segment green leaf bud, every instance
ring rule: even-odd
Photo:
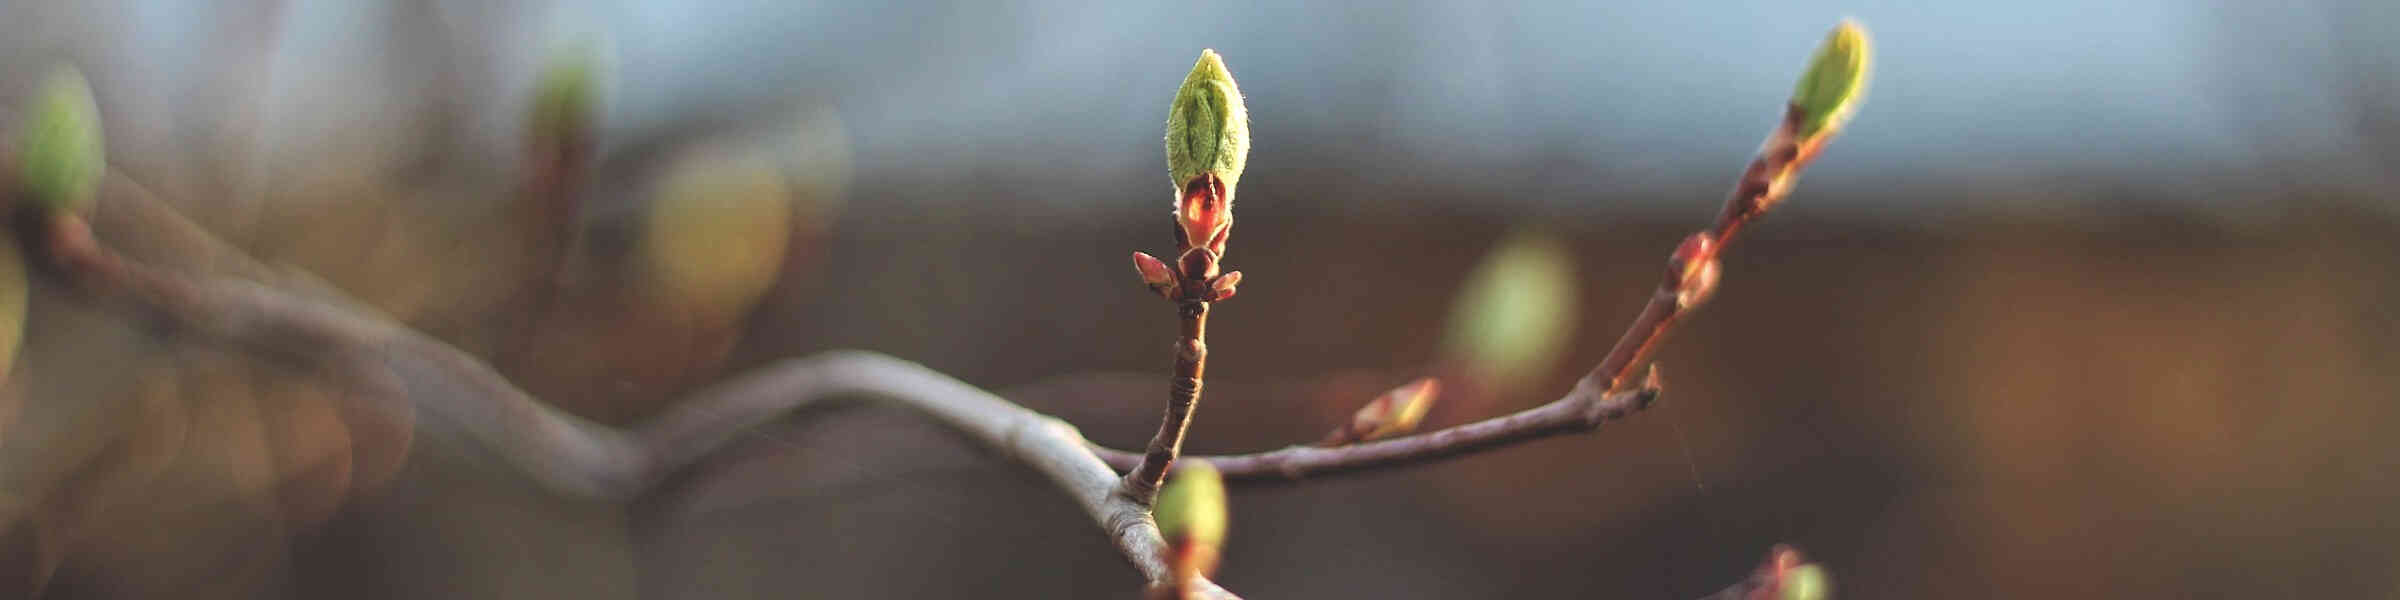
[[[1185,186],[1202,173],[1213,173],[1223,184],[1228,202],[1243,171],[1250,145],[1247,113],[1239,89],[1218,54],[1211,50],[1204,51],[1181,85],[1175,97],[1166,127],[1165,146],[1171,179],[1176,188],[1178,198],[1185,196]]]
[[[91,91],[82,75],[70,67],[62,67],[51,73],[31,99],[18,132],[18,167],[22,189],[33,202],[50,210],[79,211],[91,201],[106,170],[106,159],[98,110]]]
[[[1228,529],[1226,492],[1220,472],[1212,465],[1202,460],[1188,460],[1174,470],[1160,493],[1153,511],[1163,536],[1171,543],[1213,548],[1221,545]]]
[[[1835,28],[1816,52],[1793,94],[1789,104],[1798,114],[1797,137],[1807,139],[1839,128],[1856,106],[1868,79],[1871,58],[1870,43],[1866,33],[1854,22],[1846,20]]]

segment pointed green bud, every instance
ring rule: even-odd
[[[1870,45],[1866,32],[1854,22],[1845,20],[1833,30],[1816,52],[1793,94],[1789,104],[1799,115],[1797,138],[1807,139],[1840,127],[1857,104],[1868,78],[1870,62]]]
[[[1794,567],[1784,572],[1778,588],[1780,600],[1829,600],[1832,596],[1832,584],[1830,576],[1822,566],[1814,563],[1809,563]]]
[[[601,60],[598,47],[590,42],[577,42],[555,51],[545,60],[535,92],[528,124],[534,134],[542,136],[563,137],[587,135],[594,119],[600,99]]]
[[[1176,94],[1166,127],[1165,144],[1170,175],[1179,199],[1185,197],[1185,186],[1202,173],[1213,173],[1223,184],[1226,200],[1230,201],[1234,188],[1243,171],[1250,144],[1247,113],[1239,90],[1220,57],[1212,50],[1205,49]]]
[[[90,202],[106,169],[102,130],[95,101],[88,85],[82,75],[70,67],[62,67],[50,74],[29,103],[18,133],[18,166],[22,189],[32,201],[50,210],[78,211]]]
[[[1221,546],[1228,527],[1226,494],[1220,471],[1204,460],[1188,460],[1176,468],[1160,493],[1155,505],[1154,514],[1164,537],[1172,544],[1212,548]]]

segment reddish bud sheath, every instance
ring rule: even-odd
[[[1211,288],[1210,301],[1220,301],[1234,296],[1241,278],[1241,272],[1235,271],[1225,273],[1211,281]]]
[[[1212,173],[1202,173],[1185,184],[1183,195],[1178,199],[1175,215],[1187,244],[1197,247],[1208,247],[1221,251],[1219,240],[1231,225],[1230,203],[1221,181]]]
[[[1144,284],[1154,289],[1173,287],[1176,283],[1176,277],[1172,270],[1161,260],[1142,252],[1134,252],[1131,257],[1135,267]]]

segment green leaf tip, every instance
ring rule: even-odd
[[[1221,181],[1229,199],[1244,168],[1250,145],[1247,112],[1237,85],[1218,54],[1211,50],[1204,51],[1177,91],[1166,126],[1165,146],[1171,178],[1179,198],[1184,195],[1184,186],[1202,173],[1212,173]]]
[[[90,202],[106,169],[103,136],[96,103],[85,77],[71,67],[61,67],[50,74],[35,93],[20,124],[18,143],[20,184],[32,201],[50,210],[77,211]]]
[[[1189,460],[1175,469],[1167,483],[1161,491],[1155,506],[1154,513],[1162,533],[1171,543],[1183,543],[1213,548],[1221,545],[1228,529],[1226,493],[1221,474],[1213,465],[1201,460]]]
[[[1782,574],[1782,581],[1778,587],[1781,600],[1830,600],[1832,596],[1832,584],[1830,576],[1821,565],[1810,563],[1794,567]]]
[[[1838,128],[1855,107],[1868,79],[1871,59],[1871,46],[1867,33],[1854,21],[1845,20],[1833,30],[1815,53],[1791,97],[1790,104],[1799,117],[1796,134],[1803,140]]]
[[[532,108],[531,125],[536,132],[547,135],[567,135],[585,132],[590,127],[599,101],[599,79],[602,69],[600,51],[596,44],[585,40],[564,46],[550,55],[541,69]]]

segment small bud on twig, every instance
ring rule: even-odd
[[[1357,411],[1347,425],[1331,432],[1317,445],[1332,447],[1402,435],[1414,431],[1435,402],[1439,391],[1438,379],[1423,378],[1384,393]]]
[[[71,67],[61,67],[49,75],[28,106],[19,134],[19,174],[23,189],[36,204],[52,211],[78,211],[90,202],[107,167],[98,110],[86,80]]]
[[[1228,527],[1228,514],[1225,490],[1220,471],[1204,460],[1191,460],[1176,468],[1159,494],[1154,510],[1156,521],[1169,546],[1168,563],[1178,571],[1178,580],[1213,573]]]
[[[1689,235],[1670,257],[1673,279],[1669,282],[1677,296],[1678,307],[1686,309],[1696,307],[1713,294],[1720,275],[1720,263],[1715,257],[1718,251],[1716,238],[1705,232]]]
[[[1215,302],[1229,299],[1236,294],[1238,284],[1242,278],[1241,272],[1235,271],[1222,274],[1210,281],[1211,290],[1207,301]]]
[[[1870,45],[1866,33],[1855,22],[1845,21],[1834,29],[1815,53],[1806,71],[1797,85],[1790,102],[1791,107],[1799,114],[1796,136],[1804,140],[1838,129],[1854,109],[1866,82],[1870,58]]]
[[[1169,295],[1177,285],[1178,280],[1173,270],[1162,261],[1143,252],[1133,252],[1132,259],[1135,267],[1144,284],[1153,291],[1162,295]]]

